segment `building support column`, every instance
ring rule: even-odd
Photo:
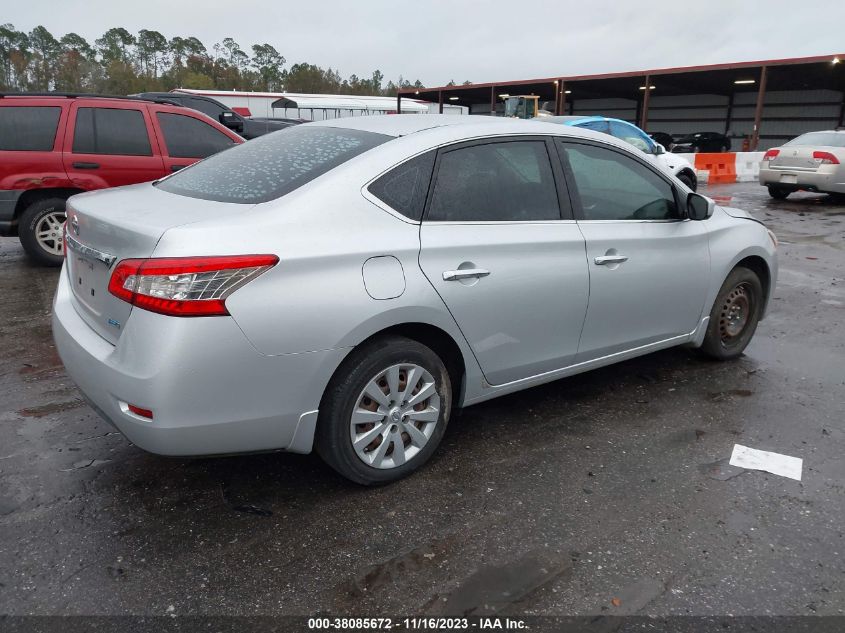
[[[490,116],[496,116],[496,108],[495,110],[496,103],[495,86],[491,86],[490,91]]]
[[[725,126],[724,133],[727,136],[730,130],[732,119],[734,99],[734,92],[731,92],[728,97],[728,101]]]
[[[443,93],[441,89],[438,93],[439,113],[443,115],[443,107],[444,103],[443,98]]]
[[[645,75],[645,85],[641,111],[640,122],[639,126],[642,130],[647,131],[649,102],[650,98],[650,75]]]
[[[757,151],[759,141],[761,120],[764,104],[767,76],[767,66],[761,67],[759,86],[752,131],[752,136],[749,151]]]
[[[558,80],[558,98],[556,110],[556,115],[563,115],[565,111],[565,83],[562,78]]]

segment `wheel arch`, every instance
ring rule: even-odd
[[[362,340],[349,350],[350,355],[354,350],[377,338],[393,335],[406,337],[428,347],[438,355],[447,367],[452,385],[452,392],[455,396],[455,406],[459,407],[464,400],[467,371],[467,364],[464,352],[454,337],[445,330],[438,326],[423,322],[406,322],[388,326],[372,333]],[[328,389],[341,367],[342,363],[333,373],[326,387]]]
[[[65,200],[74,195],[85,192],[84,190],[75,188],[40,188],[25,190],[18,199],[15,206],[13,221],[12,235],[18,235],[18,228],[19,220],[24,211],[34,203],[44,199],[55,198],[61,198]]]

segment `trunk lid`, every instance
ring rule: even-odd
[[[74,307],[83,319],[101,336],[113,344],[117,343],[133,307],[109,292],[108,286],[115,264],[124,259],[150,257],[161,237],[168,229],[190,223],[205,221],[251,209],[252,205],[225,203],[190,198],[162,191],[148,183],[75,196],[69,199],[67,213],[67,245],[65,270],[72,290]],[[198,247],[198,255],[206,254]]]
[[[818,148],[814,146],[786,146],[779,149],[778,155],[769,162],[769,167],[777,169],[785,169],[805,171],[816,171],[818,166],[813,158],[813,153]]]

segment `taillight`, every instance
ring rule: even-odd
[[[771,160],[775,158],[779,155],[779,150],[777,149],[770,149],[764,154],[763,161],[767,161]]]
[[[813,151],[813,158],[818,165],[829,164],[841,164],[837,157],[833,154],[829,152],[823,151]]]
[[[128,259],[118,263],[109,281],[109,292],[121,299],[139,308],[166,315],[187,317],[198,316],[220,316],[229,314],[225,304],[226,297],[276,264],[280,260],[274,255],[245,255],[239,256]]]
[[[62,227],[62,254],[63,258],[67,258],[67,222],[66,220]]]

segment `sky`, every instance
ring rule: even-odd
[[[626,71],[717,63],[845,53],[845,0],[674,0],[589,0],[548,2],[525,0],[387,0],[271,2],[267,0],[31,0],[5,3],[0,19],[26,31],[43,24],[57,37],[73,30],[92,42],[110,27],[121,26],[135,33],[141,29],[159,30],[166,36],[196,36],[209,48],[226,37],[233,37],[247,53],[253,43],[271,43],[291,63],[306,62],[336,69],[344,76],[368,77],[375,68],[382,71],[386,79],[419,79],[427,86],[445,85],[449,80],[483,82]]]

